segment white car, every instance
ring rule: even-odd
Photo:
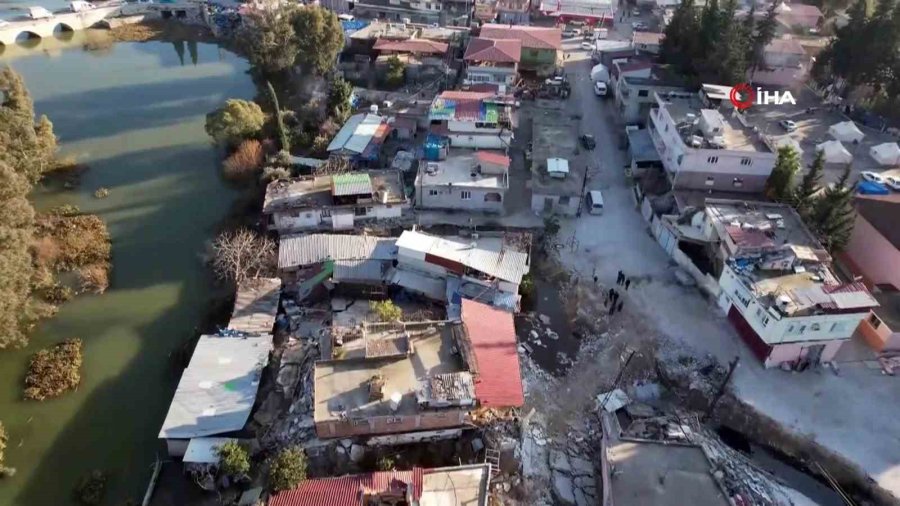
[[[587,41],[583,41],[580,45],[581,49],[589,51],[593,50],[595,46],[592,42]]]
[[[601,81],[597,81],[594,86],[594,92],[596,96],[601,97],[605,97],[608,92],[608,88],[607,84]]]
[[[789,132],[793,132],[797,130],[797,123],[791,120],[780,120],[779,124],[785,131]]]
[[[891,188],[892,190],[896,191],[900,191],[900,178],[892,176],[886,176],[882,179],[884,179],[884,184]]]
[[[884,178],[879,174],[874,172],[868,171],[861,172],[861,177],[867,181],[868,181],[880,184],[884,184]]]

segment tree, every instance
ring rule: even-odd
[[[855,221],[855,212],[853,208],[853,188],[848,186],[851,170],[849,163],[838,182],[826,188],[821,197],[816,200],[808,223],[818,235],[823,244],[828,250],[833,252],[842,249],[849,241]]]
[[[0,163],[5,163],[17,173],[25,177],[30,184],[36,183],[43,175],[53,167],[57,144],[52,125],[46,116],[41,116],[36,123],[33,103],[21,76],[8,67],[3,67],[0,71],[0,97],[3,101],[0,105]]]
[[[262,145],[258,140],[245,140],[240,143],[235,151],[224,160],[223,165],[223,176],[232,181],[243,182],[254,179],[265,159],[265,156]]]
[[[778,2],[773,0],[767,9],[765,17],[756,24],[755,29],[755,34],[751,34],[751,49],[750,66],[754,71],[763,64],[764,49],[773,39],[776,33],[778,23],[776,18]]]
[[[268,480],[268,484],[271,490],[277,492],[294,488],[306,479],[307,469],[307,463],[304,451],[301,447],[295,446],[281,449],[270,462],[269,467]]]
[[[342,26],[336,14],[323,8],[315,6],[306,6],[298,9],[293,18],[293,27],[299,49],[298,61],[319,74],[324,74],[333,67],[344,44],[344,34]]]
[[[751,33],[747,33],[747,24],[738,22],[735,17],[737,4],[735,0],[727,0],[719,16],[720,32],[718,43],[715,50],[711,52],[713,59],[707,66],[711,69],[715,69],[715,74],[719,82],[726,84],[735,84],[745,81],[749,64],[748,50]]]
[[[243,48],[251,64],[265,74],[277,73],[291,68],[297,59],[298,53],[301,49],[293,24],[297,9],[288,3],[279,3],[271,2],[252,10],[248,15],[244,16],[244,27],[240,32],[238,40],[242,41]]]
[[[793,198],[795,208],[802,217],[807,217],[811,211],[815,202],[815,195],[819,190],[824,171],[824,166],[825,160],[823,151],[817,151],[816,157],[811,165],[809,170],[803,177],[800,183],[795,190]]]
[[[268,275],[275,269],[275,244],[270,238],[259,235],[247,229],[242,229],[235,231],[222,233],[212,243],[213,256],[212,261],[213,270],[220,279],[240,284],[257,277]]]
[[[799,169],[799,157],[796,151],[790,146],[779,147],[776,163],[766,183],[765,193],[774,200],[780,202],[785,202],[790,199],[793,185],[794,176]]]
[[[31,187],[26,177],[4,162],[0,153],[0,235],[3,239],[0,243],[0,330],[0,349],[15,346],[21,346],[27,343],[27,327],[30,322],[31,304],[30,300],[32,276],[34,270],[30,248],[33,238],[34,211],[26,197]]]
[[[381,322],[390,322],[401,321],[403,317],[403,312],[401,308],[388,299],[383,301],[370,301],[370,309],[375,313]]]
[[[280,107],[278,98],[274,88],[270,81],[266,82],[270,98],[273,108],[281,146],[281,150],[290,153],[291,145],[288,133],[284,123],[284,119]]]
[[[338,122],[342,123],[346,121],[350,113],[351,107],[350,101],[353,91],[352,85],[347,81],[339,77],[330,81],[328,100],[328,108],[329,112]]]
[[[696,60],[698,53],[696,42],[699,25],[693,0],[684,0],[676,9],[670,22],[666,27],[661,47],[661,57],[663,61],[673,65],[681,72],[687,74],[694,74]]]
[[[205,130],[218,143],[232,147],[237,146],[241,141],[258,136],[265,122],[266,117],[259,105],[253,102],[239,99],[227,99],[224,106],[206,115]]]
[[[250,460],[248,450],[234,440],[230,440],[216,448],[216,453],[219,460],[219,469],[228,476],[235,477],[239,477],[247,475],[250,470]]]
[[[5,459],[4,453],[8,439],[8,436],[1,421],[0,424],[0,478],[11,476],[15,474],[15,469],[13,468],[7,467],[4,465]]]
[[[398,87],[404,83],[405,65],[396,55],[390,57],[387,61],[386,83],[391,87]]]

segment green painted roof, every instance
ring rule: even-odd
[[[332,176],[332,195],[337,196],[367,194],[372,194],[372,185],[370,176],[366,173],[346,173]]]

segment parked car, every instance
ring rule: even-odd
[[[884,184],[885,182],[884,178],[879,174],[874,172],[868,171],[861,172],[861,176],[864,180],[880,184]]]
[[[780,120],[779,124],[785,131],[790,132],[794,132],[797,128],[797,123],[791,120]]]
[[[594,50],[595,46],[592,42],[588,41],[583,41],[581,44],[581,49],[589,51]]]
[[[596,148],[596,141],[593,135],[587,134],[583,134],[580,138],[583,147],[588,150],[592,150]]]
[[[594,92],[596,96],[601,97],[605,97],[608,92],[608,87],[606,83],[601,81],[597,81],[594,86]]]
[[[645,31],[649,30],[649,26],[644,22],[638,21],[632,23],[632,29],[635,31]]]
[[[575,28],[566,28],[562,33],[563,38],[568,38],[577,37],[581,32],[579,29]]]
[[[599,215],[603,213],[604,206],[602,193],[598,190],[594,190],[587,193],[585,201],[588,213],[594,215]]]
[[[633,8],[631,11],[631,16],[633,17],[637,17],[641,14],[639,9],[637,8]]]
[[[884,184],[890,188],[895,191],[900,191],[900,178],[892,176],[886,176],[882,179],[884,179]]]

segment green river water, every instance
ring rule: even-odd
[[[6,456],[7,465],[17,468],[16,476],[0,481],[0,505],[35,506],[71,504],[73,486],[88,470],[101,469],[111,473],[106,504],[121,505],[127,498],[140,502],[158,447],[157,434],[180,374],[172,356],[190,336],[208,308],[210,283],[199,255],[237,196],[218,177],[218,156],[204,132],[204,115],[228,97],[251,98],[255,92],[244,61],[214,45],[189,43],[120,43],[101,51],[84,51],[82,33],[65,42],[51,39],[31,48],[0,46],[0,65],[8,64],[23,75],[35,101],[37,113],[48,114],[60,139],[61,151],[91,166],[77,190],[61,192],[39,187],[33,199],[39,210],[69,202],[106,219],[112,238],[113,267],[110,290],[102,296],[80,296],[64,305],[58,315],[37,327],[27,349],[0,352],[0,417],[10,435]],[[80,390],[43,403],[21,401],[21,385],[28,358],[36,350],[69,337],[81,337],[86,345]],[[91,195],[99,186],[110,188],[110,197],[98,201]]]

